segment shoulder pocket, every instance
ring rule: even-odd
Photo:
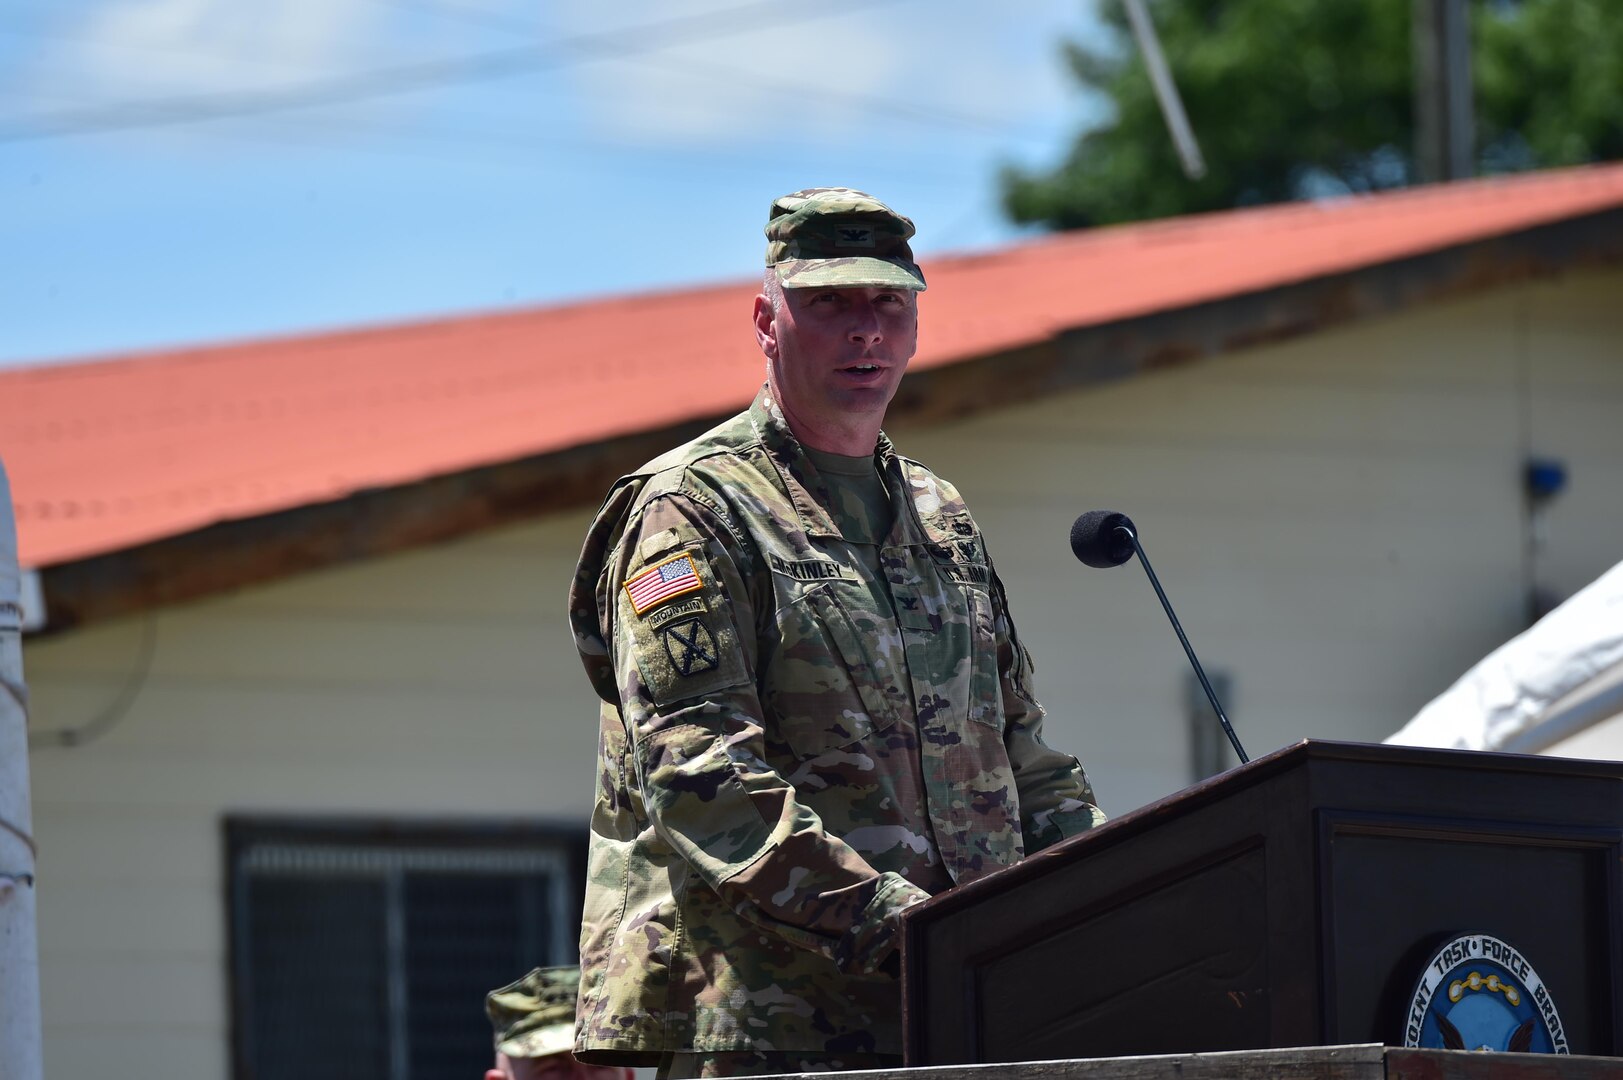
[[[656,544],[651,557],[645,556],[646,542],[639,547],[639,560],[620,588],[618,604],[618,641],[632,652],[648,697],[656,707],[692,699],[748,681],[732,608],[703,553],[705,544],[697,543],[671,551]]]

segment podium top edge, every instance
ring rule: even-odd
[[[1110,819],[1105,826],[1155,816],[1171,804],[1205,802],[1300,766],[1305,761],[1335,761],[1363,764],[1455,768],[1487,773],[1511,773],[1623,781],[1623,762],[1384,744],[1304,739],[1184,788]]]
[[[1527,772],[1605,778],[1623,778],[1623,761],[1569,758],[1553,756],[1379,743],[1346,742],[1333,740],[1303,739],[1213,778],[1217,779],[1273,761],[1284,761],[1300,755],[1315,758],[1400,764],[1407,763],[1467,767],[1489,771]]]
[[[1215,803],[1313,763],[1340,763],[1387,768],[1449,769],[1487,774],[1517,774],[1566,780],[1609,781],[1623,787],[1623,763],[1489,752],[1304,739],[1122,814],[1087,832],[1030,856],[991,875],[963,883],[905,911],[902,918],[908,930],[973,904],[989,893],[1049,872],[1055,867],[1054,859],[1068,859],[1080,845],[1094,851],[1126,841],[1183,812]]]

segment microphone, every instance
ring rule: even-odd
[[[1124,514],[1106,510],[1093,510],[1080,515],[1073,524],[1070,535],[1071,549],[1080,561],[1092,567],[1105,568],[1121,565],[1136,554],[1161,602],[1222,728],[1242,764],[1249,760],[1186,636],[1141,546],[1133,522]]]

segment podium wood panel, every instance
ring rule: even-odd
[[[1091,1058],[1366,1042],[1402,1045],[1406,1001],[1432,947],[1458,933],[1483,932],[1506,938],[1528,956],[1555,996],[1574,1053],[1617,1054],[1623,1017],[1623,764],[1311,742],[1282,750],[910,910],[904,930],[904,1027],[909,1065]]]

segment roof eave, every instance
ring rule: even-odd
[[[179,603],[356,559],[395,552],[598,502],[614,478],[722,419],[705,415],[680,424],[269,514],[211,525],[199,530],[41,568],[49,620],[41,633],[55,633],[151,608]],[[1396,260],[1136,317],[1078,327],[1010,351],[962,360],[909,374],[892,405],[890,417],[940,421],[1308,333],[1441,300],[1578,269],[1623,264],[1623,208],[1616,208]]]

